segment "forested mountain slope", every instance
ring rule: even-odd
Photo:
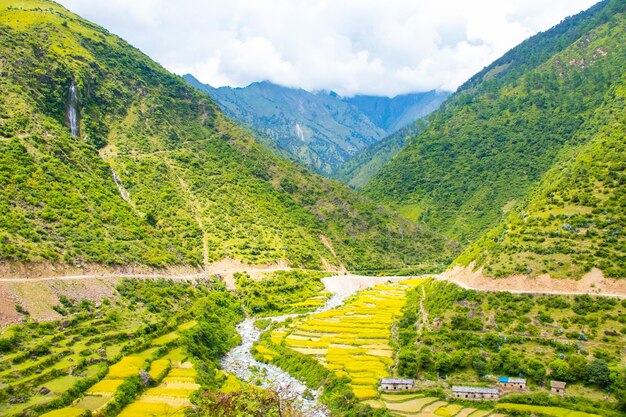
[[[337,170],[354,155],[408,124],[434,111],[449,93],[433,91],[392,97],[359,96],[344,98],[332,92],[309,92],[302,89],[289,88],[266,81],[253,83],[246,87],[240,88],[223,87],[217,88],[202,83],[189,74],[183,77],[191,85],[209,94],[220,106],[227,115],[259,132],[302,164],[324,175],[333,177]]]
[[[565,20],[554,28],[527,40],[470,80],[436,112],[430,118],[428,128],[414,139],[388,164],[377,174],[364,190],[365,195],[398,208],[408,217],[431,226],[452,238],[467,244],[496,224],[543,176],[558,161],[564,148],[585,145],[592,135],[582,133],[597,110],[603,105],[607,93],[623,74],[626,63],[624,47],[626,40],[624,34],[626,2],[619,0],[607,0],[576,16]]]
[[[363,188],[371,179],[380,170],[407,144],[411,137],[415,136],[425,129],[426,125],[424,119],[419,119],[414,122],[363,150],[349,159],[333,176],[347,184],[351,187],[357,189]]]
[[[526,200],[512,211],[502,223],[472,245],[456,262],[467,265],[473,261],[475,267],[484,267],[485,274],[499,276],[519,273],[534,275],[549,273],[552,277],[578,277],[595,267],[601,269],[606,276],[617,278],[626,278],[626,73],[607,93],[603,104],[596,111],[593,118],[586,122],[577,135],[590,139],[586,144],[564,151],[564,156],[548,171]]]
[[[182,78],[172,75],[131,46],[96,25],[82,19],[53,2],[40,0],[0,1],[0,187],[0,259],[4,262],[34,262],[153,266],[186,265],[197,266],[228,257],[256,264],[286,259],[290,265],[314,268],[343,263],[349,269],[400,267],[450,257],[448,242],[438,235],[395,216],[345,188],[283,160],[258,144],[251,135],[225,118],[213,100],[186,84]],[[78,136],[71,135],[69,128],[73,114],[77,115]]]

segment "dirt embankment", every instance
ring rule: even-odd
[[[401,277],[393,276],[384,276],[380,277],[349,275],[338,275],[325,278],[321,278],[326,290],[335,294],[342,294],[351,293],[372,287],[379,284],[385,283],[390,281],[395,282],[411,278],[406,276]]]
[[[473,264],[468,267],[457,266],[442,274],[442,279],[454,282],[465,288],[483,291],[506,291],[516,293],[561,294],[583,294],[613,296],[626,299],[626,279],[612,279],[604,277],[602,271],[595,268],[578,280],[572,279],[560,279],[552,278],[547,274],[534,277],[526,275],[517,275],[500,278],[492,278],[484,275],[482,269],[473,270]]]
[[[62,279],[39,281],[28,281],[0,282],[0,325],[14,323],[21,321],[25,317],[17,312],[16,305],[20,305],[25,310],[29,312],[32,318],[39,321],[54,320],[62,317],[51,308],[59,303],[59,299],[62,295],[74,299],[87,299],[98,303],[104,298],[115,298],[115,285],[122,278],[116,277],[106,278]]]

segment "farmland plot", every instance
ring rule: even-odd
[[[399,283],[378,285],[351,298],[342,306],[336,309],[311,315],[295,321],[286,328],[276,330],[272,335],[272,343],[283,343],[288,347],[303,354],[314,356],[326,367],[341,376],[347,376],[352,380],[350,385],[357,397],[362,399],[374,397],[378,394],[377,386],[380,379],[389,375],[389,368],[393,363],[393,351],[389,344],[392,323],[401,315],[401,310],[406,300],[405,296],[407,289],[421,284],[422,280],[411,280]],[[271,360],[272,354],[271,348],[262,345],[257,347],[257,351],[263,354],[266,359]]]
[[[121,417],[136,417],[155,416],[182,417],[185,413],[185,409],[192,405],[188,398],[200,387],[195,381],[197,373],[191,362],[186,361],[186,358],[180,349],[171,350],[164,358],[152,362],[150,374],[165,375],[157,386],[146,390],[141,397],[123,409],[119,415]]]

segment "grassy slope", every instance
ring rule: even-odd
[[[213,101],[165,70],[120,39],[51,2],[34,0],[16,1],[1,0],[0,50],[5,59],[0,80],[0,183],[5,191],[0,198],[0,260],[27,262],[44,261],[82,263],[165,265],[180,264],[196,265],[230,256],[252,264],[287,259],[292,266],[320,267],[323,259],[334,264],[342,262],[349,268],[397,267],[451,256],[444,238],[407,222],[346,189],[276,157],[245,132],[224,118]],[[70,136],[65,121],[67,93],[72,80],[78,86],[81,121],[81,139]],[[114,169],[123,187],[130,193],[130,205],[120,197],[109,170]],[[321,242],[320,234],[327,236],[333,245],[332,251]]]
[[[434,114],[426,131],[410,142],[365,188],[365,195],[397,207],[453,238],[468,243],[498,222],[503,216],[503,209],[522,197],[558,159],[560,150],[575,139],[587,140],[576,134],[603,101],[606,92],[623,71],[623,17],[624,3],[620,1],[607,1],[574,18],[568,19],[550,31],[538,35],[512,50],[465,85]]]

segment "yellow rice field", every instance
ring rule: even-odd
[[[325,366],[339,374],[351,378],[351,387],[358,398],[363,399],[378,396],[377,386],[381,378],[389,376],[389,368],[393,363],[392,357],[393,351],[389,344],[392,323],[401,315],[401,310],[406,301],[406,291],[412,287],[422,284],[424,280],[409,280],[398,283],[379,285],[359,293],[340,308],[316,314],[295,321],[287,328],[274,331],[271,339],[274,344],[283,343],[290,348],[303,354],[314,356]],[[272,351],[265,346],[258,346],[256,351],[271,361]]]
[[[124,381],[123,379],[103,379],[88,389],[86,393],[89,395],[102,396],[112,396],[118,388]]]
[[[123,357],[119,362],[111,366],[108,371],[107,378],[114,379],[123,379],[129,377],[133,375],[137,375],[139,371],[145,367],[145,359],[139,356],[132,355]]]
[[[151,364],[149,374],[152,379],[159,382],[166,372],[170,365],[170,359],[160,359],[158,360],[154,360]]]

